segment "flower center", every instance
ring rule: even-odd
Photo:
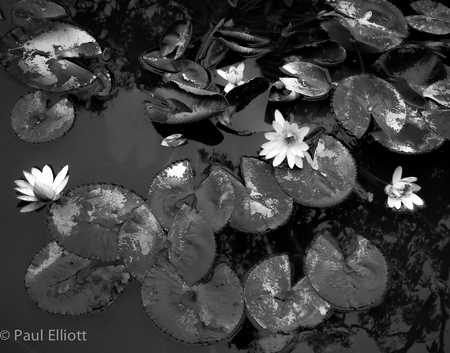
[[[296,143],[296,139],[295,135],[291,133],[288,133],[284,135],[284,141],[287,146],[291,146],[295,144]]]

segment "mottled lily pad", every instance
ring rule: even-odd
[[[75,112],[73,104],[68,98],[63,98],[48,108],[47,103],[47,96],[45,92],[41,91],[36,91],[18,100],[12,109],[11,114],[11,125],[14,131],[19,138],[27,142],[36,143],[43,143],[51,141],[61,137],[73,126],[75,119]]]
[[[166,236],[147,205],[142,205],[131,213],[120,230],[119,239],[119,247],[120,253],[130,271],[138,280],[143,281],[151,266],[156,262],[166,262],[174,272],[179,273],[185,282],[192,285],[201,279],[210,268],[215,256],[215,239],[211,225],[202,217],[198,211],[185,205],[180,208]]]
[[[434,83],[425,89],[423,93],[424,97],[430,98],[446,107],[450,108],[450,79],[444,79],[446,80],[441,80]]]
[[[394,152],[412,154],[418,154],[432,151],[442,145],[445,140],[446,139],[431,129],[419,112],[412,109],[408,109],[408,116],[402,129],[397,135],[389,135],[381,131],[370,132],[370,134],[377,141]]]
[[[194,186],[193,171],[189,160],[183,160],[172,164],[156,175],[148,191],[147,201],[153,213],[162,227],[168,230],[172,225],[174,220],[184,204],[197,209],[212,227],[215,232],[219,231],[226,225],[232,214],[234,209],[234,189],[225,173],[220,168],[216,167],[212,168],[208,176],[195,191]]]
[[[410,26],[419,31],[439,35],[444,35],[450,33],[450,9],[437,1],[427,0],[419,0],[413,2],[410,4],[413,9],[422,15],[408,16],[406,18]]]
[[[168,136],[161,141],[160,144],[161,146],[168,147],[178,147],[186,144],[189,141],[181,134],[173,134],[169,136]]]
[[[48,214],[48,226],[53,236],[59,244],[68,250],[80,256],[96,260],[109,261],[120,258],[118,250],[118,236],[121,224],[125,222],[133,211],[144,203],[143,199],[133,192],[119,186],[108,184],[87,184],[68,191],[57,201],[51,204]]]
[[[293,209],[293,200],[281,188],[277,183],[273,174],[273,168],[270,164],[252,157],[241,157],[241,172],[244,178],[245,187],[240,181],[229,173],[229,178],[234,188],[235,194],[235,209],[230,219],[230,226],[241,231],[253,234],[275,229],[283,225],[288,221]]]
[[[29,296],[41,309],[51,313],[65,315],[79,315],[108,308],[115,302],[119,294],[123,292],[131,276],[123,265],[114,265],[89,260],[78,256],[60,247],[56,242],[52,241],[43,247],[35,256],[28,267],[25,277],[25,285]]]
[[[173,65],[174,59],[170,59],[163,56],[159,48],[152,48],[140,56],[139,59],[141,63],[146,69],[155,73],[161,74],[170,73],[175,73],[180,70]]]
[[[340,142],[336,139],[327,135],[322,135],[318,141],[314,156],[314,160],[317,162],[318,170],[313,169],[309,163],[304,163],[303,169],[275,168],[275,178],[286,193],[293,197],[295,201],[306,206],[317,207],[326,207],[331,206],[343,201],[351,192],[355,185],[357,171],[354,160],[347,148]]]
[[[102,51],[99,44],[88,32],[74,25],[55,21],[51,22],[43,22],[33,21],[27,23],[22,27],[14,29],[4,36],[0,43],[0,58],[10,74],[24,83],[35,88],[51,91],[65,91],[82,87],[91,83],[97,78],[94,74],[74,62],[73,58],[84,57],[93,57],[100,56]]]
[[[372,244],[364,237],[357,235],[357,245],[345,259],[338,244],[331,234],[327,232],[315,237],[307,252],[305,260],[305,272],[314,288],[320,296],[339,310],[347,311],[368,309],[380,303],[387,291],[389,279],[389,271],[387,262],[381,251]]]
[[[254,321],[265,330],[274,333],[282,332],[289,333],[300,327],[313,327],[318,325],[327,317],[331,305],[320,297],[315,291],[311,285],[307,277],[303,277],[297,284],[292,285],[291,280],[291,265],[287,255],[277,255],[265,260],[251,269],[245,280],[244,289],[247,312]]]
[[[421,113],[425,120],[432,130],[441,136],[447,138],[445,139],[450,139],[450,109],[445,109],[439,110],[436,109],[432,110],[426,110]]]
[[[344,79],[339,82],[333,96],[332,103],[333,109],[339,122],[343,125],[343,127],[359,138],[365,133],[369,126],[372,115],[382,130],[389,134],[397,134],[402,128],[406,120],[406,104],[397,90],[389,83],[373,75],[355,75]]]
[[[280,67],[280,70],[287,74],[296,77],[294,78],[286,78],[280,77],[279,79],[284,85],[286,89],[303,95],[309,98],[313,98],[317,99],[327,96],[331,88],[331,79],[328,70],[319,66],[305,61],[301,61],[296,58],[294,59],[290,58],[291,61]]]
[[[200,65],[190,60],[173,60],[171,63],[172,66],[177,69],[177,73],[165,73],[166,77],[170,80],[185,86],[189,86],[202,89],[206,88],[211,82],[211,78],[209,72]]]
[[[310,44],[306,44],[301,46],[294,47],[293,49],[289,51],[289,54],[295,55],[296,58],[301,61],[306,61],[325,66],[332,66],[337,65],[341,63],[345,60],[347,56],[346,51],[340,44],[332,40],[325,40]],[[292,61],[288,56],[287,61]]]
[[[22,26],[25,22],[30,20],[34,20],[57,19],[66,17],[69,15],[64,7],[51,1],[41,0],[18,0],[14,5],[11,11],[11,19],[14,24],[18,26]]]
[[[215,268],[213,277],[208,281],[189,286],[180,276],[166,268],[156,265],[151,268],[142,286],[141,295],[143,307],[146,313],[159,329],[174,338],[189,344],[210,344],[231,336],[239,327],[243,317],[244,307],[243,289],[237,276],[227,265],[221,264]]]
[[[190,21],[182,20],[178,20],[173,23],[168,27],[166,29],[162,35],[160,41],[160,48],[162,56],[167,57],[171,54],[171,58],[176,59],[180,57],[184,52],[188,44],[189,44],[192,33],[192,24]]]

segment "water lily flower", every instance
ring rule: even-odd
[[[265,138],[270,140],[262,145],[263,150],[258,154],[268,159],[275,157],[273,161],[273,166],[278,166],[286,157],[289,167],[293,168],[295,164],[298,168],[303,168],[303,162],[302,158],[306,158],[313,168],[313,169],[317,169],[317,162],[312,160],[308,152],[309,146],[303,141],[310,129],[309,127],[305,127],[299,128],[296,123],[291,124],[284,119],[280,111],[276,110],[274,115],[275,119],[272,124],[276,132],[269,132],[265,133]]]
[[[68,174],[68,164],[59,172],[55,178],[54,177],[52,170],[48,165],[45,165],[41,171],[36,168],[32,168],[30,173],[26,171],[23,171],[26,180],[16,180],[13,182],[18,186],[14,189],[23,195],[16,196],[19,200],[31,202],[20,210],[21,213],[30,212],[39,209],[48,203],[59,199],[62,191],[67,184],[69,178]]]
[[[401,209],[403,203],[403,205],[410,210],[414,210],[414,205],[421,206],[424,204],[423,200],[418,196],[414,192],[420,191],[421,187],[414,183],[418,179],[415,177],[408,177],[402,178],[402,167],[398,166],[395,170],[393,174],[392,180],[392,184],[387,185],[385,188],[385,192],[388,196],[387,204],[391,208]]]
[[[220,69],[217,69],[217,73],[223,78],[228,81],[228,83],[223,90],[227,93],[228,92],[235,87],[241,85],[246,82],[243,79],[243,74],[245,67],[245,63],[241,62],[237,67],[233,66],[229,66],[228,72],[225,71]]]

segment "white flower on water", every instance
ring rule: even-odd
[[[228,81],[228,83],[223,90],[227,93],[228,92],[235,87],[241,85],[246,82],[243,79],[243,75],[245,67],[244,61],[243,63],[242,61],[237,67],[233,66],[229,67],[228,71],[220,70],[222,69],[217,69],[217,73],[223,78]]]
[[[280,111],[276,110],[274,115],[275,119],[272,124],[276,132],[269,132],[265,133],[265,138],[270,140],[262,145],[263,150],[260,153],[261,156],[265,156],[266,159],[274,158],[273,162],[273,166],[279,166],[286,157],[290,168],[294,168],[295,164],[298,168],[303,168],[303,158],[306,158],[311,165],[313,169],[317,169],[317,162],[312,160],[308,152],[309,146],[303,141],[310,129],[309,127],[305,127],[299,128],[296,123],[291,124],[284,119]]]
[[[26,180],[16,180],[13,182],[18,186],[14,189],[23,195],[16,196],[19,199],[31,203],[20,209],[22,213],[34,211],[42,207],[48,203],[59,199],[63,190],[67,184],[69,178],[68,173],[68,164],[59,172],[55,178],[54,177],[52,170],[48,165],[45,165],[41,171],[36,168],[32,168],[31,172],[23,171]]]
[[[423,200],[418,196],[414,192],[420,191],[421,187],[414,183],[418,179],[415,177],[408,177],[402,178],[402,167],[398,166],[395,170],[393,174],[392,180],[392,184],[387,185],[385,188],[385,192],[388,196],[387,202],[389,207],[398,209],[402,208],[402,204],[410,210],[414,210],[414,205],[421,206],[424,204]]]

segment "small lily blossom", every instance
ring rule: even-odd
[[[39,209],[48,203],[59,199],[63,190],[67,184],[69,178],[68,174],[68,165],[62,168],[55,178],[54,177],[52,170],[48,165],[45,165],[41,171],[36,168],[32,168],[31,172],[23,171],[26,180],[16,180],[13,182],[18,186],[14,189],[23,195],[16,196],[19,199],[31,203],[20,209],[20,213],[30,212]]]
[[[276,110],[274,115],[275,119],[272,124],[276,132],[269,132],[265,133],[265,138],[270,140],[262,145],[263,150],[258,154],[268,159],[274,158],[273,163],[274,167],[278,166],[286,158],[290,168],[298,167],[303,169],[303,162],[302,158],[306,158],[307,162],[315,169],[318,169],[316,160],[314,162],[308,152],[309,146],[303,141],[305,137],[309,132],[310,128],[306,127],[299,128],[296,123],[291,124],[284,119],[280,111]]]
[[[408,210],[414,210],[414,205],[421,206],[424,204],[422,199],[414,193],[420,190],[422,188],[420,186],[414,183],[418,179],[415,177],[408,177],[402,178],[402,167],[398,166],[395,170],[393,174],[392,180],[392,184],[388,184],[385,188],[385,192],[388,196],[387,202],[389,207],[398,209],[402,208],[402,203]]]
[[[228,92],[235,87],[241,85],[246,82],[243,79],[243,75],[245,67],[245,63],[241,62],[237,67],[233,66],[229,67],[228,71],[220,70],[222,69],[217,69],[217,73],[223,78],[228,81],[228,83],[223,90],[227,93]]]

